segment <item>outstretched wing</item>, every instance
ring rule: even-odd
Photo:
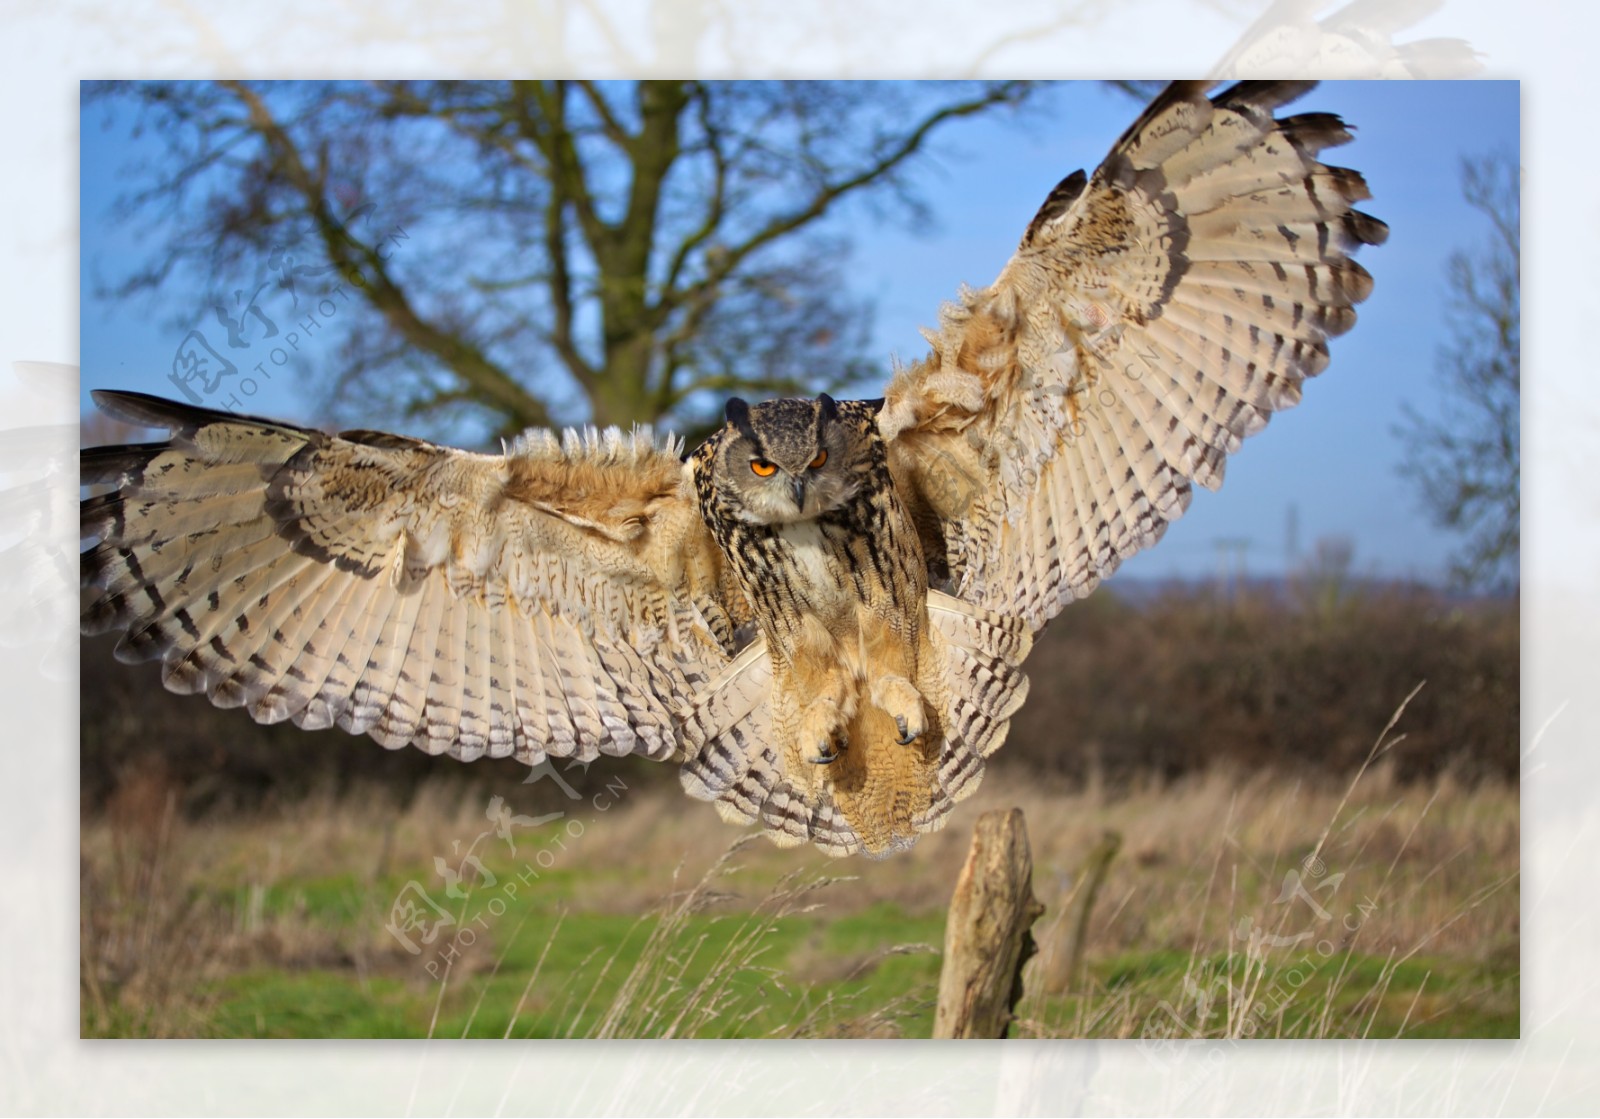
[[[501,456],[480,455],[372,432],[325,433],[123,393],[95,393],[101,408],[133,423],[170,429],[169,443],[88,449],[82,453],[82,482],[114,488],[82,503],[82,534],[99,541],[81,554],[84,633],[120,631],[119,660],[161,659],[167,688],[248,709],[256,720],[366,733],[390,748],[407,744],[464,758],[513,755],[523,760],[636,752],[660,759],[679,754],[673,717],[732,656],[731,586],[724,582],[720,555],[699,517],[673,440],[656,441],[648,431],[526,436]]]
[[[1276,412],[1300,400],[1302,382],[1327,366],[1328,339],[1349,329],[1373,282],[1348,253],[1386,238],[1385,224],[1351,207],[1370,195],[1359,173],[1318,163],[1318,152],[1351,139],[1339,117],[1316,112],[1274,120],[1274,110],[1304,92],[1312,83],[1243,82],[1210,99],[1204,83],[1174,83],[1149,106],[1089,179],[1077,172],[1052,191],[995,284],[945,307],[927,359],[895,374],[879,418],[897,481],[918,515],[934,575],[948,577],[959,597],[1041,627],[1069,601],[1088,594],[1127,557],[1155,542],[1190,502],[1192,481],[1213,489],[1221,484],[1226,457]]]

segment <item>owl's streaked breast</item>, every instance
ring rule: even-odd
[[[860,477],[846,502],[810,520],[760,525],[738,515],[737,492],[720,490],[715,479],[716,438],[695,455],[695,480],[702,514],[776,653],[793,648],[809,625],[820,622],[841,638],[857,628],[860,611],[894,618],[897,632],[914,632],[926,598],[926,571],[916,530],[895,492],[885,448],[877,433],[873,404],[852,401],[839,403],[841,421],[857,425],[856,459],[850,466]]]
[[[832,540],[817,520],[778,525],[773,533],[777,547],[783,555],[786,577],[795,595],[819,613],[834,613],[852,604],[854,600],[848,575],[848,549]]]

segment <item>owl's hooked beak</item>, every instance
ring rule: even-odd
[[[797,510],[803,511],[805,504],[806,482],[804,477],[796,477],[791,480],[791,490]]]

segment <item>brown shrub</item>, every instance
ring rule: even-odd
[[[1033,684],[1028,703],[1014,720],[1005,751],[1008,761],[1085,781],[1097,772],[1117,782],[1143,772],[1169,778],[1225,761],[1247,771],[1268,765],[1291,772],[1348,774],[1367,756],[1376,730],[1418,682],[1428,682],[1407,710],[1404,740],[1392,752],[1396,776],[1407,781],[1450,772],[1463,779],[1517,779],[1519,751],[1519,634],[1516,602],[1450,600],[1427,590],[1392,586],[1337,597],[1249,590],[1230,600],[1206,591],[1171,591],[1138,605],[1105,592],[1069,607],[1044,633],[1026,665]]]

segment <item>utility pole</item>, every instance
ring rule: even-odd
[[[1252,543],[1249,537],[1219,537],[1212,540],[1218,558],[1218,588],[1230,604],[1235,601],[1239,588],[1245,577],[1245,553]]]

